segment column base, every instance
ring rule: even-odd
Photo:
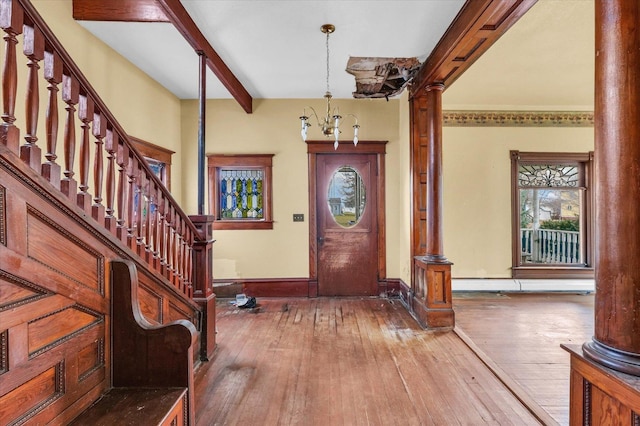
[[[636,354],[623,351],[616,349],[598,342],[595,339],[585,343],[582,348],[585,356],[595,362],[617,371],[636,376],[640,376],[640,354]]]
[[[200,340],[200,361],[208,361],[212,358],[216,348],[216,295],[212,294],[205,298],[194,298],[193,300],[202,307],[202,312]]]
[[[455,317],[452,305],[451,274],[451,263],[442,256],[416,256],[414,260],[414,274],[412,309],[421,324],[427,329],[452,329],[455,325]]]

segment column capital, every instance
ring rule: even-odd
[[[425,87],[425,92],[436,91],[444,91],[445,87],[445,84],[440,82],[434,82],[432,83],[428,83]]]

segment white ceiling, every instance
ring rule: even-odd
[[[313,98],[323,96],[326,86],[326,62],[325,35],[320,32],[320,26],[329,23],[336,25],[336,32],[330,36],[330,87],[335,98],[351,98],[355,87],[355,78],[344,71],[349,56],[394,57],[417,57],[422,61],[429,55],[464,3],[464,0],[316,0],[180,0],[217,53],[254,98]],[[198,57],[171,23],[80,22],[83,26],[181,99],[193,99],[198,97]],[[207,82],[207,98],[232,98],[209,70]]]

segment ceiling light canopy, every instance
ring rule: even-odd
[[[299,117],[301,121],[301,134],[303,141],[307,140],[308,129],[311,125],[309,122],[310,117],[315,117],[318,125],[321,128],[322,132],[327,138],[334,137],[334,149],[337,149],[339,144],[339,136],[341,132],[339,127],[342,122],[342,118],[337,107],[332,110],[331,103],[332,95],[330,91],[329,79],[330,75],[329,60],[330,55],[329,46],[329,35],[335,31],[335,26],[331,24],[326,24],[321,26],[321,30],[326,36],[326,92],[324,96],[327,102],[326,111],[326,115],[321,119],[313,108],[308,106],[312,113],[308,116],[305,108],[301,117]],[[356,146],[358,142],[358,131],[359,127],[357,117],[352,114],[346,114],[354,119],[354,125],[352,126],[354,130],[353,142]]]

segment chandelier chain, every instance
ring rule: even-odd
[[[326,79],[327,93],[330,93],[330,82],[329,77],[330,71],[329,60],[330,56],[329,49],[329,37],[330,33],[328,31],[326,34],[326,53],[327,51],[326,60]]]

